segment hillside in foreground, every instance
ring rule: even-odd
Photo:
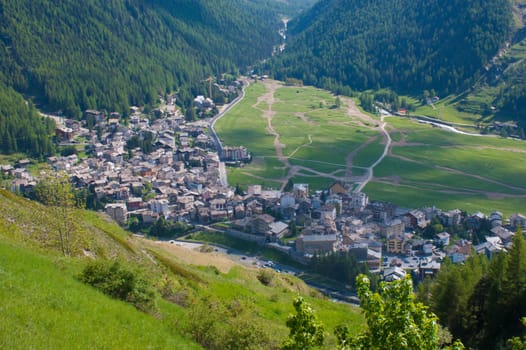
[[[260,283],[262,270],[245,268],[221,255],[193,251],[187,255],[183,249],[132,236],[97,213],[82,211],[76,212],[78,228],[75,238],[75,257],[64,257],[59,254],[53,229],[55,220],[48,208],[0,190],[0,273],[2,277],[0,292],[3,302],[3,322],[11,326],[0,328],[0,348],[23,349],[34,347],[45,349],[96,348],[119,348],[196,349],[202,347],[209,349],[272,349],[278,347],[287,336],[286,316],[293,311],[292,300],[299,294],[305,296],[327,328],[327,348],[334,347],[335,341],[330,334],[337,324],[346,324],[357,332],[363,322],[357,310],[350,307],[325,300],[295,277],[266,270],[268,280],[266,284]],[[80,275],[87,265],[111,266],[117,260],[120,267],[134,276],[143,295],[152,297],[153,302],[140,304],[128,297],[128,303],[111,298],[80,281]]]

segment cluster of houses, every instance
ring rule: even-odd
[[[400,278],[409,271],[416,276],[424,277],[438,272],[443,258],[447,256],[455,263],[462,263],[472,253],[493,254],[507,249],[518,226],[526,228],[526,217],[520,214],[511,215],[505,223],[501,212],[492,212],[489,218],[480,212],[467,216],[459,210],[442,211],[437,208],[405,209],[386,202],[370,202],[366,194],[352,191],[344,184],[334,183],[325,191],[310,192],[308,184],[294,184],[290,192],[263,189],[260,185],[249,186],[248,191],[242,194],[221,185],[219,173],[220,161],[216,146],[208,131],[209,124],[205,121],[187,122],[172,103],[154,112],[155,118],[149,118],[133,107],[127,125],[115,112],[108,116],[101,112],[88,109],[85,119],[91,121],[92,125],[69,119],[57,127],[57,138],[66,143],[83,140],[88,157],[80,157],[76,154],[48,158],[47,162],[55,171],[65,171],[77,187],[86,188],[105,204],[105,212],[118,222],[124,225],[131,216],[146,224],[154,223],[161,216],[168,220],[205,225],[222,222],[227,233],[269,244],[289,254],[300,261],[307,261],[311,256],[336,252],[345,252],[368,265],[371,270],[383,272],[386,281]],[[24,160],[15,165],[0,165],[0,174],[9,179],[11,191],[30,192],[37,183],[26,168],[30,161]],[[476,245],[465,239],[452,242],[447,229],[467,221],[474,229],[485,220],[491,222],[491,234],[483,243]],[[423,230],[434,219],[439,221],[445,229],[430,240],[421,239],[415,233]],[[223,148],[224,158],[233,161],[243,161],[250,155],[244,147]],[[138,144],[147,139],[150,147],[129,147],[131,139]],[[209,106],[206,100],[199,99],[199,106]]]

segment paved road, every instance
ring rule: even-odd
[[[235,99],[225,108],[215,116],[211,121],[209,126],[210,132],[216,144],[218,152],[219,157],[221,157],[223,148],[222,143],[216,132],[214,128],[216,122],[220,119],[229,111],[242,100],[245,96],[245,88],[249,86],[248,80],[243,80],[243,85],[241,95]],[[224,162],[220,162],[219,173],[220,181],[223,187],[228,187],[228,183],[226,171]]]
[[[232,260],[250,268],[256,267],[259,268],[269,268],[279,273],[289,274],[297,276],[301,279],[301,276],[304,271],[300,269],[265,259],[258,255],[252,255],[241,252],[231,248],[226,248],[210,243],[206,244],[214,247],[216,251],[226,254]],[[359,305],[359,301],[356,294],[346,289],[336,289],[320,284],[309,281],[305,281],[306,284],[319,291],[324,295],[330,298],[335,302],[350,304],[355,305]],[[170,240],[170,243],[190,249],[195,249],[200,247],[203,243],[189,242],[178,240]],[[201,226],[199,227],[203,228],[206,226]]]

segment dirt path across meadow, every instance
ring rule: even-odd
[[[353,166],[352,161],[356,154],[370,143],[375,141],[377,137],[370,138],[366,143],[356,150],[352,150],[346,158],[346,165],[327,163],[326,164],[341,166],[345,172],[345,176],[337,176],[333,174],[341,170],[334,171],[333,173],[326,173],[304,166],[290,164],[290,160],[301,148],[313,144],[312,135],[308,135],[309,142],[296,148],[288,157],[284,155],[285,144],[281,142],[281,135],[277,132],[272,123],[276,113],[273,109],[274,104],[280,102],[275,96],[276,91],[283,86],[279,82],[272,80],[265,80],[261,82],[265,87],[267,91],[262,95],[258,97],[257,102],[251,107],[262,112],[262,117],[267,120],[266,131],[274,137],[273,145],[277,159],[282,163],[287,172],[286,177],[279,179],[264,179],[267,180],[276,181],[281,183],[281,189],[282,191],[290,179],[298,175],[309,177],[310,176],[318,176],[328,178],[346,183],[355,182],[359,184],[359,189],[363,188],[372,177],[372,170],[385,156],[390,146],[390,139],[388,134],[383,127],[385,123],[380,122],[368,115],[361,112],[351,98],[341,98],[347,109],[347,115],[351,118],[353,122],[363,127],[379,130],[384,133],[384,142],[386,146],[384,153],[371,167],[365,168],[367,170],[365,176],[352,176],[352,170]],[[304,113],[297,111],[294,115],[310,125],[317,124],[308,119]],[[257,178],[262,178],[251,174],[244,173]],[[265,109],[259,106],[265,103]],[[303,171],[307,172],[302,174]]]

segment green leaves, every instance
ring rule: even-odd
[[[312,309],[308,303],[306,303],[302,297],[298,297],[292,302],[297,313],[288,317],[286,324],[290,331],[289,337],[282,346],[282,350],[308,350],[323,345],[324,337],[324,328],[318,321]]]
[[[438,349],[438,319],[423,304],[415,302],[411,279],[408,277],[402,280],[389,283],[380,283],[379,292],[371,292],[369,279],[361,274],[357,279],[357,292],[360,299],[362,308],[366,318],[368,329],[357,336],[343,342],[341,349],[391,349],[395,350],[406,349]]]
[[[154,311],[155,292],[146,280],[141,277],[135,272],[122,265],[117,261],[113,262],[98,260],[86,265],[79,277],[81,281],[94,287],[106,294],[114,298],[129,302],[142,311]]]

